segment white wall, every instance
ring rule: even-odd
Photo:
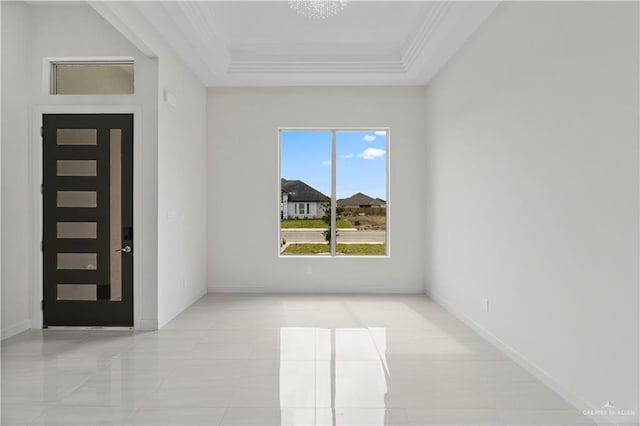
[[[136,112],[134,180],[134,211],[136,243],[134,254],[135,316],[136,328],[154,328],[164,324],[206,292],[206,213],[206,186],[205,89],[164,45],[161,37],[151,29],[145,33],[144,22],[134,13],[128,14],[135,28],[142,31],[147,43],[141,51],[117,31],[91,7],[30,6],[20,3],[3,2],[3,59],[2,200],[3,210],[2,329],[4,338],[30,326],[41,327],[41,315],[36,303],[40,298],[40,268],[37,245],[40,231],[38,183],[38,165],[32,160],[38,157],[36,122],[40,112],[85,112],[133,108]],[[134,56],[136,72],[135,96],[49,96],[47,90],[47,78],[43,57]],[[164,102],[164,92],[170,90],[176,100],[175,107]]]
[[[571,3],[503,3],[429,85],[426,93],[427,156],[427,292],[507,345],[551,377],[558,389],[598,409],[610,400],[620,409],[638,410],[638,7],[638,3],[579,2]],[[484,313],[483,298],[489,298],[490,312]]]
[[[157,169],[154,160],[157,156],[157,61],[142,54],[89,7],[29,6],[21,2],[2,2],[3,16],[2,146],[2,203],[3,207],[2,224],[2,264],[2,335],[3,339],[29,327],[40,327],[42,323],[39,301],[42,293],[39,242],[41,238],[41,208],[39,185],[41,181],[39,121],[42,112],[102,112],[135,110],[137,129],[134,142],[136,157],[134,167],[136,244],[135,261],[135,321],[137,326],[145,325],[153,327],[157,324],[157,306],[156,283],[157,261],[155,253],[145,254],[155,247],[156,229],[152,226],[156,221]],[[80,57],[84,56],[132,56],[135,60],[135,94],[126,96],[52,96],[48,94],[48,72],[44,57]]]
[[[2,321],[1,317],[2,301],[2,273],[1,275],[2,267],[2,225],[1,227],[2,219],[2,207],[1,191],[2,177],[1,179],[2,174],[1,149],[0,150],[0,338],[1,340]],[[0,7],[0,53],[2,50],[2,15],[2,7]],[[2,94],[2,58],[0,54],[0,98],[1,100]],[[2,102],[0,101],[0,142],[2,139]]]
[[[31,223],[28,219],[29,199],[28,185],[29,179],[29,159],[28,126],[29,118],[26,99],[22,92],[28,85],[27,74],[23,71],[27,68],[28,18],[28,7],[22,4],[4,2],[0,5],[2,9],[2,140],[1,148],[2,196],[2,270],[2,337],[22,331],[30,326],[29,301],[31,246],[30,248]]]
[[[158,212],[158,320],[161,327],[207,292],[206,282],[206,219],[207,204],[206,153],[206,90],[193,74],[176,60],[165,55],[160,60],[160,86],[178,99],[175,108],[166,102],[159,105],[159,141],[158,169],[159,175]]]
[[[424,90],[414,87],[391,88],[387,87],[327,87],[323,88],[243,88],[209,89],[208,98],[208,184],[208,279],[210,291],[375,292],[423,292],[424,270],[422,266],[424,249],[424,221],[420,219],[424,210],[424,143]],[[279,224],[278,127],[311,127],[390,127],[391,186],[390,191],[390,257],[385,259],[321,258],[278,258]],[[241,210],[228,207],[241,205],[247,201],[247,193],[256,205],[265,206],[261,211]]]
[[[166,42],[142,16],[136,6],[129,2],[96,2],[91,5],[106,19],[144,51],[149,49],[158,59],[158,166],[157,255],[158,323],[160,328],[203,295],[207,291],[206,270],[207,253],[206,234],[207,209],[206,150],[206,89],[167,46]]]

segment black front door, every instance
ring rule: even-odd
[[[43,119],[43,326],[133,326],[133,116],[129,114],[44,114]]]

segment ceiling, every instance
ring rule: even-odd
[[[135,6],[166,40],[171,47],[207,86],[334,85],[422,85],[427,83],[489,15],[496,6],[497,2],[371,1],[350,1],[345,9],[336,16],[323,20],[312,20],[299,16],[289,8],[287,1],[137,1]]]

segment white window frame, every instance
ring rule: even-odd
[[[336,133],[341,132],[358,131],[367,132],[386,131],[386,154],[385,158],[386,176],[386,198],[385,202],[386,216],[386,227],[385,236],[386,254],[382,255],[352,256],[354,255],[342,256],[336,254],[336,238],[331,239],[330,256],[324,256],[292,255],[283,255],[281,252],[281,243],[282,239],[280,213],[278,209],[277,220],[277,233],[279,237],[277,243],[278,257],[281,258],[337,258],[352,259],[356,258],[369,259],[391,258],[391,241],[390,237],[391,221],[391,189],[390,179],[391,149],[391,131],[390,127],[371,126],[373,127],[281,127],[277,129],[278,133],[277,141],[278,145],[277,150],[277,164],[278,166],[277,187],[278,194],[281,194],[281,177],[282,173],[281,162],[281,136],[282,132],[291,131],[328,131],[332,132],[331,151],[331,220],[330,228],[334,235],[337,229],[336,218],[336,208],[337,204],[336,189]]]

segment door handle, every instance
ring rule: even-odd
[[[119,252],[130,253],[132,250],[131,246],[127,245],[120,249],[117,249],[116,252]]]

